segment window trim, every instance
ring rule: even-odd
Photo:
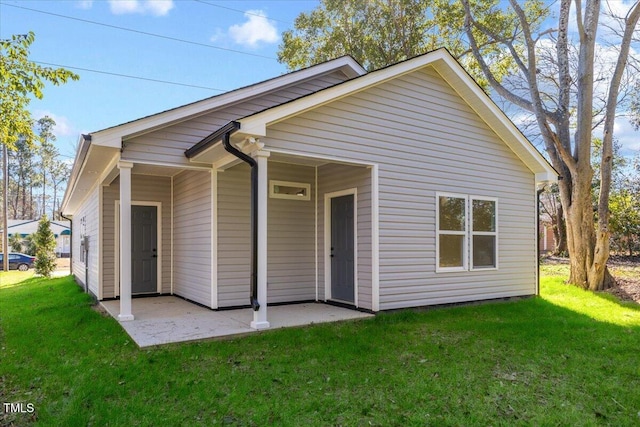
[[[477,196],[469,196],[469,245],[470,271],[491,271],[498,270],[499,259],[498,254],[499,254],[498,239],[499,222],[498,213],[498,199],[493,197]],[[495,258],[495,265],[491,267],[475,267],[473,263],[473,236],[495,236],[494,254]],[[473,227],[473,204],[474,200],[494,202],[494,207],[495,221],[494,232],[481,232],[483,231],[474,232]]]
[[[468,207],[468,195],[456,193],[446,193],[436,192],[436,263],[436,272],[457,272],[468,271],[469,252],[468,241],[468,231],[469,225],[468,220],[469,216]],[[445,197],[463,199],[465,200],[465,210],[464,231],[440,230],[440,206],[439,201],[441,197]],[[459,267],[440,267],[440,236],[443,235],[463,235],[463,265]]]
[[[498,198],[492,197],[457,193],[441,192],[436,192],[435,197],[435,236],[436,244],[435,273],[451,273],[473,271],[473,272],[492,271],[499,270],[499,205]],[[465,200],[465,231],[456,231],[440,230],[440,204],[439,202],[441,197],[459,198]],[[459,267],[440,267],[440,236],[443,235],[460,235],[464,236],[463,243],[463,265]],[[473,235],[486,235],[495,236],[495,267],[474,267],[473,262]],[[495,232],[473,232],[473,200],[490,201],[495,202]]]
[[[269,180],[269,197],[271,198],[292,200],[307,201],[311,200],[311,183],[306,183],[285,181],[275,180]],[[294,195],[277,193],[275,191],[275,186],[301,187],[306,189],[306,194],[303,196]]]

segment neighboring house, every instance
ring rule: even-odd
[[[354,308],[373,311],[537,294],[536,185],[556,181],[556,172],[445,49],[441,49],[368,74],[351,57],[344,57],[168,111],[82,136],[63,206],[63,214],[73,216],[73,272],[98,300],[120,298],[120,320],[132,320],[131,295],[173,294],[213,309],[254,306],[253,328],[269,328],[266,303],[331,300]],[[238,155],[257,164],[253,184],[249,166]]]
[[[56,257],[70,257],[71,243],[71,227],[69,221],[51,221],[50,223],[51,229],[54,234],[56,241]],[[8,236],[10,237],[17,234],[23,239],[36,232],[38,228],[39,220],[8,220]]]
[[[541,221],[539,225],[540,229],[539,239],[540,237],[539,249],[541,254],[548,254],[554,251],[556,246],[554,233],[552,224],[548,222]]]

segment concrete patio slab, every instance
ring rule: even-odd
[[[254,314],[250,308],[224,311],[214,311],[173,296],[160,296],[162,297],[139,298],[132,300],[132,310],[136,320],[119,322],[140,348],[179,342],[184,342],[214,338],[234,336],[259,332],[249,326]],[[268,319],[272,329],[373,317],[371,314],[320,303],[305,303],[268,307]],[[101,304],[112,317],[117,318],[119,311],[119,300],[101,302]]]

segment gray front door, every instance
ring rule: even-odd
[[[157,249],[157,206],[135,206],[131,206],[132,212],[132,238],[131,242],[132,254],[132,273],[131,277],[132,281],[132,294],[151,293],[157,293],[157,258],[158,254]]]
[[[346,196],[331,198],[331,250],[330,254],[331,258],[331,293],[332,299],[350,303],[355,303],[354,280],[355,253],[354,242],[354,195],[348,195]]]

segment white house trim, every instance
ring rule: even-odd
[[[217,213],[218,202],[217,198],[218,192],[218,172],[214,168],[211,172],[211,252],[211,309],[218,309],[218,226],[218,211]]]
[[[293,150],[265,147],[272,153],[281,154],[306,158],[326,161],[328,163],[335,163],[347,165],[360,166],[369,167],[374,166],[374,163],[363,161],[351,159],[347,159],[338,157],[321,155],[314,154],[310,154]]]
[[[468,202],[469,198],[469,194],[464,194],[441,192],[435,192],[435,230],[436,248],[435,271],[437,273],[464,272],[469,271],[469,227],[470,227]],[[456,267],[440,267],[440,237],[441,233],[440,226],[440,215],[439,210],[440,206],[439,197],[447,197],[460,199],[464,199],[465,203],[464,204],[465,212],[464,225],[465,229],[462,231],[444,230],[443,234],[463,236],[462,266]]]
[[[170,293],[172,296],[174,293],[174,178],[172,175],[171,180],[171,200],[170,225],[171,229],[170,238]]]
[[[499,269],[499,235],[500,237],[499,228],[499,199],[494,197],[490,197],[470,195],[468,200],[469,228],[468,230],[469,234],[469,271],[479,272],[482,271],[494,271]],[[473,227],[473,200],[489,201],[494,202],[495,224],[494,223],[495,232],[474,232]],[[478,267],[474,266],[473,258],[474,242],[473,236],[481,236],[479,235],[491,236],[495,236],[495,246],[494,250],[495,254],[495,266],[491,267]]]
[[[331,199],[334,198],[349,195],[354,195],[354,306],[359,308],[358,301],[358,295],[359,291],[358,280],[358,242],[357,237],[358,233],[357,222],[357,188],[354,187],[334,192],[324,193],[324,271],[325,301],[332,299],[331,292],[331,259],[330,255],[331,239]]]
[[[104,235],[103,231],[104,217],[104,185],[100,185],[98,188],[98,210],[99,210],[97,227],[98,233],[98,248],[96,249],[98,254],[98,299],[103,300],[103,265],[102,258]]]
[[[254,156],[257,162],[258,172],[258,196],[257,253],[258,262],[257,269],[257,280],[258,294],[257,296],[260,306],[259,310],[253,311],[253,319],[250,325],[253,329],[261,330],[269,328],[270,324],[267,319],[267,257],[268,253],[267,236],[267,231],[268,223],[267,219],[268,211],[268,158],[271,154],[267,151],[257,151]]]
[[[135,319],[132,313],[131,294],[131,189],[131,172],[134,164],[127,162],[119,162],[118,167],[120,171],[120,197],[121,203],[118,211],[120,219],[120,228],[119,232],[121,237],[119,242],[120,250],[120,254],[124,254],[120,260],[120,270],[119,274],[121,291],[120,302],[120,311],[118,316],[118,320],[123,321],[130,321]]]
[[[372,265],[371,277],[372,285],[372,311],[379,311],[380,303],[380,280],[379,273],[380,269],[379,244],[379,169],[378,165],[373,165],[371,168],[371,239]]]
[[[314,169],[315,176],[314,177],[314,201],[315,205],[314,208],[314,234],[315,256],[315,301],[319,301],[319,255],[318,222],[318,166],[315,166]]]

